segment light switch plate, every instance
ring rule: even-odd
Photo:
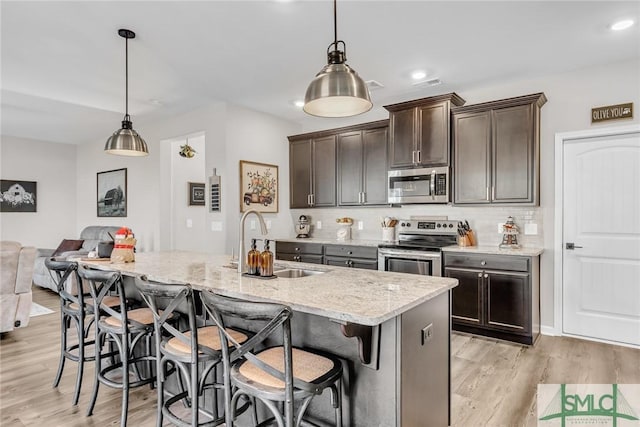
[[[358,221],[358,230],[363,230],[364,228],[364,222],[362,221]]]
[[[222,231],[223,227],[223,223],[220,221],[212,221],[211,224],[211,231]]]
[[[321,230],[322,228],[322,221],[317,221],[316,224],[316,228],[317,230]]]
[[[270,230],[272,226],[272,224],[271,220],[267,220],[266,222],[266,226],[267,230]]]
[[[193,224],[192,219],[187,219],[186,222],[186,227],[188,228],[192,228]]]
[[[536,223],[526,223],[524,226],[524,234],[527,235],[537,235],[538,233],[538,228]]]
[[[251,220],[250,223],[250,228],[251,230],[255,230],[256,228],[256,222],[255,220]]]
[[[498,233],[502,233],[504,232],[503,225],[504,227],[504,223],[498,223],[497,231]]]

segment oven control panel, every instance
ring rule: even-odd
[[[441,220],[400,220],[398,225],[400,233],[433,234],[457,234],[457,221]]]

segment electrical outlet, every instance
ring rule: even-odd
[[[421,331],[421,345],[424,345],[432,339],[433,335],[433,325],[432,323],[424,327]]]
[[[188,228],[192,228],[193,224],[192,219],[187,219],[186,222],[186,227]]]
[[[317,230],[321,230],[322,228],[322,221],[317,221],[316,224],[316,228]]]
[[[499,223],[497,228],[497,232],[499,233],[503,233],[504,232],[503,225],[504,227],[504,223]]]
[[[272,226],[272,222],[271,220],[267,220],[266,222],[266,226],[267,230],[270,230]]]
[[[223,227],[223,223],[220,221],[212,221],[211,224],[211,231],[222,231]]]
[[[364,228],[364,222],[362,221],[358,221],[358,230],[363,230]]]

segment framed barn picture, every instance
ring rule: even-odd
[[[240,211],[244,212],[250,209],[256,210],[262,213],[278,213],[278,167],[279,166],[240,160]]]
[[[127,217],[127,168],[101,172],[97,172],[97,217]]]
[[[3,180],[0,180],[0,212],[37,212],[37,182],[28,181],[8,180]]]

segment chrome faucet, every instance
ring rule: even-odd
[[[267,235],[267,228],[265,222],[261,213],[253,209],[245,211],[240,220],[239,229],[239,239],[238,262],[238,272],[241,273],[245,272],[246,262],[246,256],[244,248],[245,232],[244,234],[245,227],[244,227],[246,218],[249,214],[253,213],[258,217],[260,224],[261,231],[262,235]]]

